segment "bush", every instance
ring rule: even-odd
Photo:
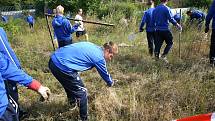
[[[17,34],[21,31],[22,27],[22,26],[24,23],[22,19],[14,19],[10,18],[8,23],[5,24],[5,23],[0,22],[0,26],[4,28],[4,30],[8,33],[8,37],[11,39],[16,36],[17,36]]]
[[[99,18],[102,19],[100,18],[104,17],[108,15],[112,15],[114,14],[123,13],[125,17],[126,18],[130,18],[133,14],[134,16],[134,14],[137,9],[137,7],[135,5],[128,2],[112,2],[108,4],[101,5],[98,11],[97,12]]]
[[[183,0],[183,2],[182,2],[184,7],[192,7],[205,8],[209,8],[210,4],[211,4],[212,0]]]
[[[84,0],[86,1],[80,0],[69,0],[65,1],[59,0],[53,0],[47,1],[43,0],[39,0],[35,2],[36,4],[36,11],[37,15],[43,15],[45,3],[45,1],[47,5],[47,9],[53,9],[57,7],[58,5],[62,5],[65,9],[65,13],[69,12],[73,12],[71,13],[76,14],[76,11],[80,8],[81,8],[85,11],[83,12],[91,12],[96,11],[96,9],[100,7],[97,6],[100,6],[101,0]]]

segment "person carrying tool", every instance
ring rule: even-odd
[[[112,42],[105,43],[102,47],[96,45],[90,42],[78,42],[61,48],[57,50],[52,54],[50,59],[49,62],[49,68],[55,77],[61,84],[64,88],[66,92],[69,103],[71,107],[71,108],[75,108],[77,103],[78,104],[80,113],[80,117],[82,121],[86,121],[88,118],[88,111],[87,101],[88,103],[87,94],[87,89],[86,89],[78,72],[89,70],[95,67],[101,76],[107,84],[109,87],[113,86],[114,82],[107,70],[106,63],[106,61],[110,61],[118,52],[118,46]]]
[[[69,20],[63,15],[64,11],[64,9],[60,4],[58,7],[57,5],[56,11],[56,15],[53,20],[52,23],[53,29],[54,27],[54,32],[56,35],[58,43],[58,46],[59,48],[67,45],[72,44],[72,38],[71,34],[75,32],[80,24],[79,23],[74,25],[75,26],[72,26]]]
[[[30,29],[33,29],[35,21],[33,17],[29,12],[28,15],[26,19],[27,23],[28,22]]]
[[[152,19],[152,15],[154,8],[155,10],[154,6],[154,2],[155,1],[151,0],[147,3],[149,4],[147,5],[151,7],[143,13],[145,14],[143,15],[141,23],[139,28],[139,32],[142,32],[143,30],[143,28],[146,22],[146,31],[148,43],[148,47],[149,53],[152,57],[153,56],[154,46],[155,32],[155,28],[153,27],[155,27],[151,19]]]
[[[173,15],[170,8],[167,5],[167,4],[169,0],[160,0],[161,2],[161,4],[157,6],[153,12],[152,18],[153,24],[154,22],[156,32],[155,33],[155,58],[158,59],[159,59],[160,55],[160,50],[162,45],[164,41],[166,42],[166,46],[164,50],[162,56],[161,54],[161,59],[167,63],[168,63],[167,56],[169,52],[172,47],[173,43],[173,37],[171,32],[169,28],[169,22],[170,22],[175,26],[181,31],[182,29],[181,25],[177,23],[175,19],[174,20]]]
[[[188,10],[186,13],[190,18],[189,22],[190,20],[190,24],[194,24],[193,23],[196,19],[197,23],[197,26],[200,31],[202,26],[202,25],[205,19],[205,15],[206,17],[205,13],[199,10]]]
[[[46,101],[49,97],[50,93],[51,93],[49,88],[47,87],[42,86],[40,82],[34,79],[16,66],[12,63],[10,59],[1,52],[0,53],[0,64],[1,62],[0,71],[0,98],[1,96],[0,103],[0,120],[3,121],[19,121],[18,105],[17,102],[16,103],[10,95],[8,99],[6,88],[5,90],[5,85],[4,80],[11,81],[13,81],[20,84],[25,86],[32,90],[38,92]]]
[[[85,40],[88,41],[88,35],[85,28],[84,29],[84,25],[82,21],[84,19],[82,18],[83,10],[82,9],[78,9],[78,12],[76,16],[75,17],[76,20],[80,20],[81,21],[76,21],[74,22],[78,24],[79,22],[80,24],[80,25],[77,30],[76,32],[76,36],[79,41],[81,36],[85,36]]]
[[[209,29],[210,22],[212,19],[212,29],[211,40],[210,49],[209,56],[210,64],[213,64],[214,67],[215,61],[215,0],[213,0],[213,1],[212,5],[211,5],[208,13],[206,17],[205,28],[205,33],[208,33]]]

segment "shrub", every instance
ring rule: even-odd
[[[212,1],[213,0],[183,0],[183,2],[182,2],[184,7],[194,7],[203,8],[201,7],[205,8],[208,8],[210,5]]]
[[[108,15],[122,13],[124,14],[125,18],[130,18],[133,14],[134,16],[134,14],[137,9],[138,8],[134,5],[136,4],[132,4],[128,2],[110,2],[109,4],[105,4],[100,6],[99,10],[97,12],[99,18],[101,19],[101,18],[106,16]]]

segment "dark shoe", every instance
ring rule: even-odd
[[[82,117],[80,121],[88,121],[88,117]]]
[[[70,104],[69,109],[71,111],[76,109],[77,107],[77,103],[72,103],[74,104]]]
[[[20,120],[24,120],[24,119],[29,117],[28,111],[27,113],[25,110],[21,109],[19,111],[19,118]]]

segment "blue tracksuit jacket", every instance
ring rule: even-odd
[[[205,26],[208,27],[209,27],[209,26],[211,19],[213,19],[212,24],[212,29],[215,29],[215,0],[213,0],[213,2],[206,17],[206,21]]]
[[[153,10],[156,8],[149,8],[149,9],[145,11],[143,16],[142,19],[139,29],[142,29],[143,28],[145,23],[146,23],[146,30],[147,32],[151,32],[155,31],[154,24],[152,21],[152,16]]]
[[[169,30],[169,22],[170,22],[174,25],[178,24],[177,23],[173,16],[173,15],[170,8],[168,6],[161,4],[157,6],[153,12],[153,14],[152,21],[153,21],[155,25],[155,29],[158,30],[164,31]]]
[[[5,87],[4,80],[12,80],[19,83],[20,84],[25,85],[23,86],[27,86],[32,82],[33,78],[25,73],[25,72],[17,68],[4,54],[0,52],[0,118],[3,115],[6,109],[8,104],[8,100]]]
[[[28,17],[27,15],[27,22],[31,24],[35,23],[34,22],[34,20],[33,16],[29,15]]]
[[[190,16],[190,19],[191,21],[195,19],[200,20],[204,20],[205,19],[205,15],[202,11],[196,10],[192,12]]]
[[[181,17],[180,13],[176,13],[174,16],[174,19],[178,22],[182,19],[182,15]]]
[[[104,57],[103,48],[100,47],[92,43],[88,42],[78,42],[80,43],[76,43],[62,47],[57,50],[52,54],[51,58],[53,62],[58,68],[64,72],[69,73],[75,71],[73,70],[80,71],[85,71],[95,67],[101,76],[109,86],[111,86],[113,82],[111,77],[107,70],[105,58]]]
[[[72,26],[69,20],[64,17],[65,16],[56,15],[52,22],[52,25],[54,29],[54,34],[55,32],[58,41],[68,41],[72,40],[72,38],[71,34],[77,30],[78,26]]]
[[[13,63],[20,69],[21,69],[21,65],[16,55],[15,54],[15,53],[11,47],[8,41],[8,39],[6,33],[2,27],[0,27],[0,52],[1,52],[7,56],[11,61]]]

